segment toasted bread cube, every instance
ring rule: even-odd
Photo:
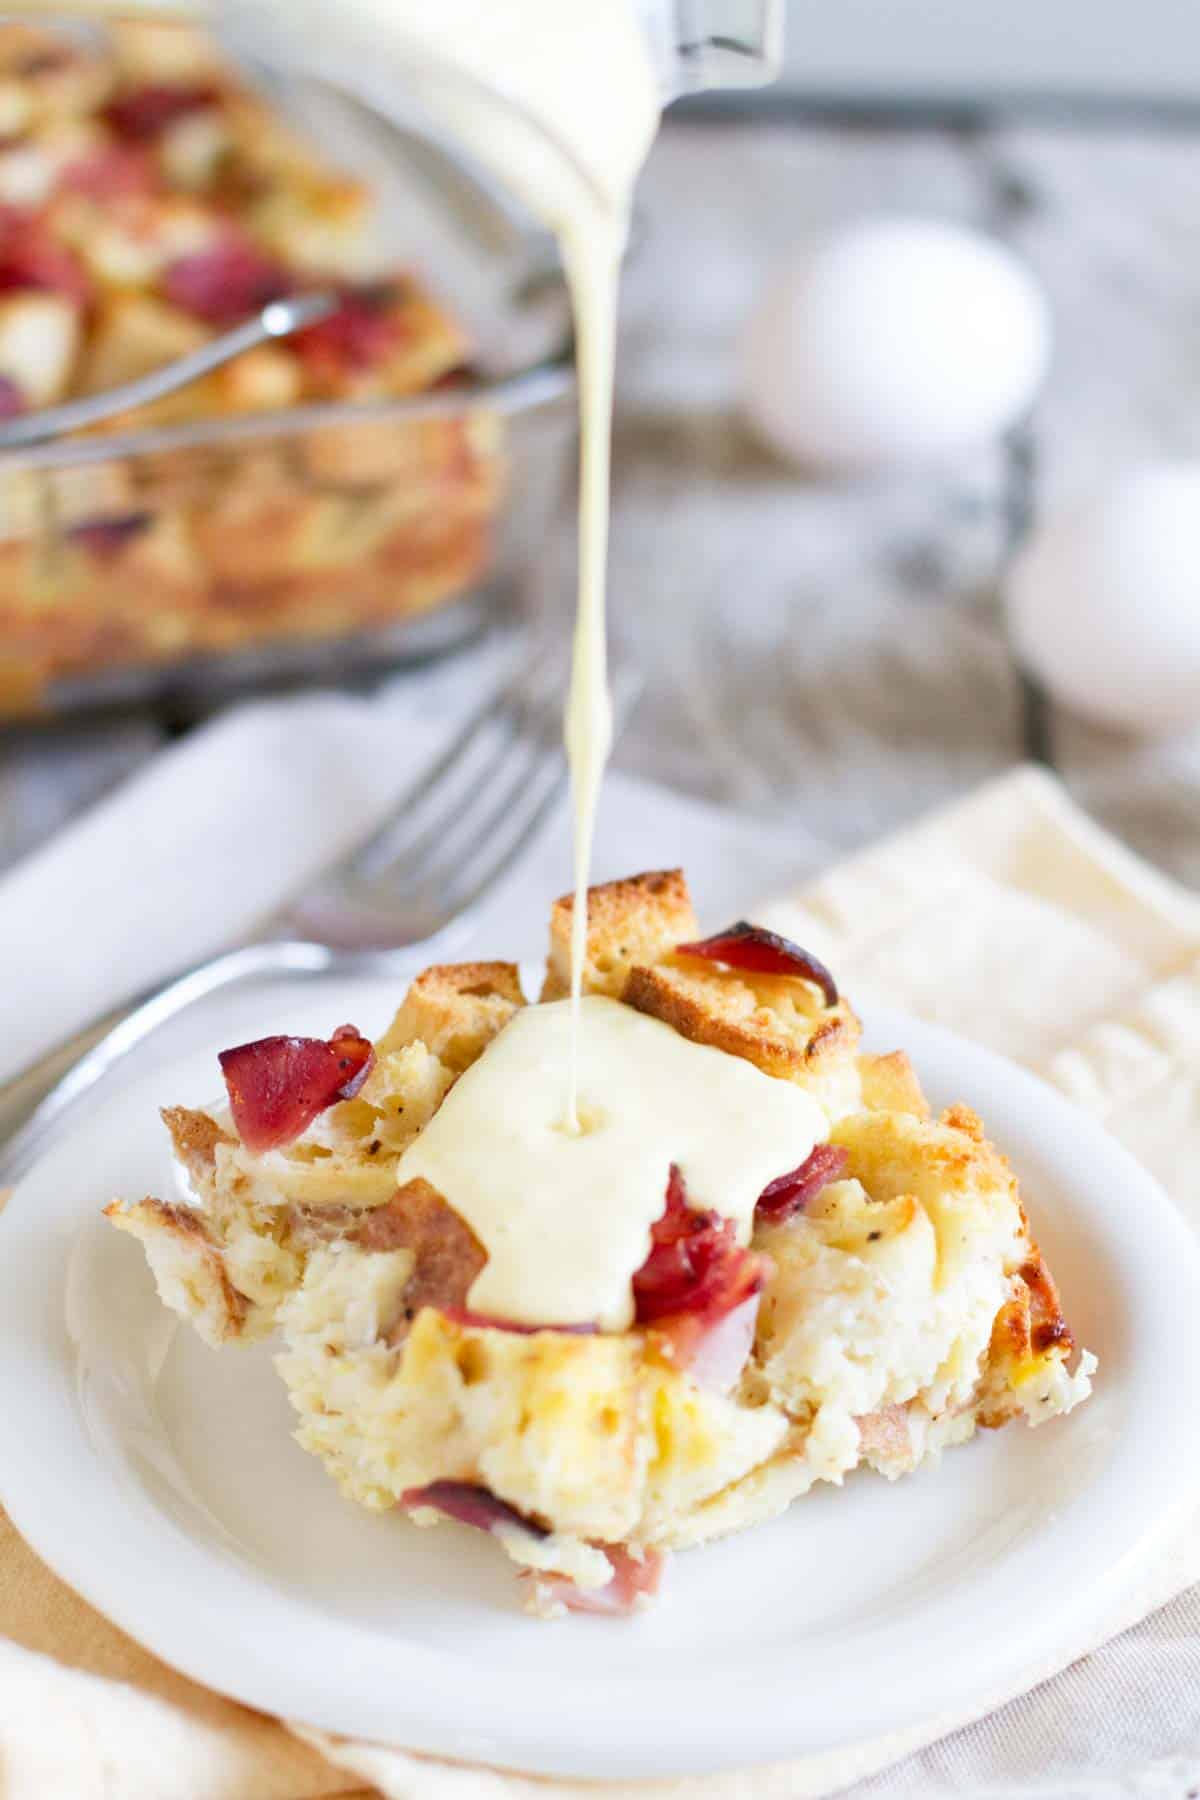
[[[571,1335],[550,1331],[526,1335],[502,1331],[455,1327],[442,1319],[441,1328],[456,1349],[465,1384],[457,1404],[477,1449],[479,1475],[491,1490],[526,1514],[553,1520],[556,1530],[591,1538],[621,1540],[638,1519],[650,1440],[649,1394],[642,1373],[642,1345],[635,1336]]]
[[[380,1051],[364,1085],[354,1101],[343,1103],[345,1108],[358,1107],[369,1109],[371,1141],[377,1141],[387,1151],[398,1154],[417,1136],[437,1110],[453,1079],[452,1071],[419,1040],[395,1051]]]
[[[32,406],[41,407],[54,403],[65,395],[80,343],[80,311],[73,301],[60,294],[48,292],[19,292],[0,301],[0,374],[14,383]]]
[[[202,572],[186,529],[186,521],[172,511],[78,521],[67,528],[51,566],[58,595],[69,602],[72,613],[94,615],[109,630],[128,630],[132,642],[148,643],[167,652],[178,648],[203,598]],[[146,618],[146,594],[156,595],[161,608]]]
[[[1067,1410],[1062,1401],[1087,1383],[1092,1359],[1082,1358],[1077,1375],[1067,1374],[1066,1363],[1074,1351],[1074,1340],[1063,1314],[1056,1284],[1041,1251],[1026,1229],[1025,1255],[1013,1278],[1011,1296],[996,1316],[991,1333],[986,1372],[979,1407],[979,1423],[986,1427],[997,1427],[1023,1412],[1034,1422],[1059,1410]]]
[[[18,137],[31,127],[36,111],[33,98],[26,85],[17,79],[0,75],[0,138],[7,139]]]
[[[637,1534],[646,1541],[662,1541],[683,1520],[780,1449],[790,1427],[786,1415],[770,1404],[746,1408],[731,1398],[665,1369],[658,1372],[652,1399],[654,1446],[648,1471],[644,1510]]]
[[[90,525],[96,521],[131,517],[146,511],[146,501],[139,492],[136,479],[127,459],[64,466],[51,472],[48,495],[43,495],[43,505],[48,505],[58,530],[66,535],[75,527]]]
[[[301,396],[301,373],[295,358],[282,346],[261,345],[226,364],[211,377],[216,411],[245,412],[283,408],[295,404]]]
[[[215,80],[226,74],[229,67],[216,42],[209,33],[172,22],[126,19],[114,20],[107,28],[111,33],[116,63],[124,86],[191,84]]]
[[[12,540],[37,539],[44,531],[45,525],[48,485],[52,492],[57,512],[58,482],[49,482],[46,472],[40,469],[14,467],[6,470],[0,478],[0,545],[7,550]],[[18,570],[7,567],[0,569],[0,594],[6,600],[10,599],[13,588],[21,585]]]
[[[252,481],[232,487],[196,509],[195,522],[196,537],[211,570],[223,580],[237,582],[335,576],[343,589],[351,572],[362,581],[373,558],[383,556],[406,524],[414,497],[399,489],[365,494],[261,486]],[[395,597],[388,591],[389,607]]]
[[[862,1054],[859,1059],[863,1107],[870,1111],[907,1113],[922,1119],[930,1117],[930,1108],[910,1059],[905,1052],[896,1051],[885,1055]]]
[[[588,927],[583,979],[584,992],[621,998],[628,973],[634,965],[653,964],[671,952],[677,944],[697,936],[699,930],[685,878],[681,869],[648,872],[591,888],[588,894]],[[551,909],[550,946],[542,1000],[561,998],[569,992],[573,895],[560,896]]]
[[[137,378],[198,348],[212,335],[205,325],[186,313],[150,295],[124,294],[111,299],[104,307],[94,329],[80,383],[83,394],[103,392]]]
[[[369,275],[374,257],[366,234],[370,199],[360,182],[297,164],[288,170],[288,181],[271,187],[251,211],[250,220],[256,240],[295,269],[312,276],[344,280]]]
[[[430,967],[415,979],[390,1026],[376,1047],[381,1058],[418,1040],[456,1074],[476,1060],[491,1040],[525,1002],[517,964],[501,962],[480,962]]]
[[[48,219],[56,235],[72,246],[101,285],[122,288],[142,287],[160,279],[174,262],[208,250],[219,241],[224,225],[216,213],[188,197],[143,197],[121,204],[103,202],[82,194],[64,193],[52,203]]]
[[[768,1074],[807,1087],[834,1118],[862,1105],[856,1053],[860,1035],[860,1022],[845,999],[830,1008],[811,984],[795,977],[724,972],[691,958],[670,960],[652,968],[632,967],[620,996],[628,1004],[667,1023],[684,1036],[747,1059]]]
[[[414,514],[426,513],[432,503],[441,508],[450,496],[457,508],[473,500],[482,511],[496,500],[503,436],[498,419],[478,411],[469,418],[419,420],[357,419],[348,424],[318,426],[296,442],[306,473],[316,481],[346,487],[397,487],[411,494]]]
[[[174,187],[199,194],[214,184],[230,152],[231,136],[223,111],[218,105],[183,114],[162,132],[158,147],[159,159],[166,178]]]
[[[217,370],[147,404],[111,415],[106,422],[107,430],[133,430],[194,419],[277,409],[289,406],[300,397],[300,378],[295,359],[283,348],[263,345],[242,354]]]
[[[240,1176],[247,1194],[260,1208],[283,1205],[303,1209],[333,1209],[360,1212],[384,1205],[396,1191],[394,1164],[382,1156],[366,1157],[356,1145],[344,1145],[324,1155],[305,1154],[312,1147],[302,1141],[265,1156],[238,1145],[220,1154],[219,1163],[223,1180],[235,1187]]]
[[[552,1519],[557,1530],[617,1540],[626,1536],[638,1517],[651,1435],[641,1337],[567,1334],[550,1330],[526,1334],[460,1323],[427,1306],[416,1313],[399,1362],[387,1347],[388,1317],[376,1307],[376,1341],[340,1329],[348,1313],[346,1298],[366,1291],[372,1262],[389,1256],[345,1249],[314,1254],[303,1283],[281,1312],[287,1350],[277,1363],[302,1421],[298,1441],[322,1457],[344,1490],[370,1505],[392,1505],[408,1490],[442,1478],[478,1481],[527,1515]]]
[[[10,18],[5,22],[0,39],[0,136],[9,138],[38,125],[89,113],[103,104],[113,83],[111,59],[100,50],[92,51],[71,43],[60,30],[47,30],[35,24],[24,24]]]
[[[0,204],[23,208],[38,208],[47,203],[64,168],[81,161],[108,141],[103,128],[88,120],[70,119],[44,126],[34,135],[16,140],[0,151]]]
[[[200,1194],[211,1193],[215,1179],[217,1148],[222,1144],[234,1149],[238,1140],[224,1129],[206,1112],[180,1106],[161,1108],[161,1116],[171,1138],[174,1153]]]
[[[378,553],[411,512],[412,500],[404,491],[387,490],[365,494],[323,492],[310,496],[302,517],[298,515],[288,565],[299,571],[316,571],[357,566]]]
[[[221,1247],[203,1217],[193,1210],[149,1197],[126,1206],[114,1201],[104,1211],[113,1224],[140,1240],[164,1305],[191,1321],[203,1339],[214,1346],[255,1335],[255,1308],[230,1280]]]
[[[276,579],[298,566],[300,545],[313,529],[314,517],[332,502],[327,496],[282,483],[261,483],[252,478],[231,483],[227,489],[203,496],[191,515],[195,540],[208,570],[220,581],[247,583]]]
[[[834,1432],[850,1467],[864,1457],[892,1475],[915,1465],[930,1447],[928,1425],[973,1408],[998,1313],[1013,1294],[1012,1274],[1026,1255],[1023,1218],[1012,1174],[970,1119],[927,1121],[907,1112],[867,1111],[837,1122],[830,1140],[847,1153],[844,1177],[829,1184],[792,1219],[759,1228],[754,1241],[774,1265],[759,1315],[756,1354],[772,1397],[799,1420],[809,1418]],[[914,1407],[903,1420],[894,1409]]]

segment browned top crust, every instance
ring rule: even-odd
[[[656,963],[699,930],[685,876],[680,869],[653,871],[590,888],[588,898],[588,929],[583,983],[585,992],[621,998],[628,971],[635,965]],[[570,945],[574,903],[570,893],[556,900],[551,910],[549,955],[541,999],[559,999],[569,993]]]
[[[671,1025],[686,1037],[748,1060],[770,1075],[786,1079],[817,1076],[856,1048],[860,1033],[858,1019],[844,999],[835,1008],[826,1007],[808,983],[791,977],[756,976],[706,969],[702,974],[669,959],[653,968],[631,968],[621,996],[626,1003]]]
[[[1031,1240],[1029,1254],[1018,1272],[1019,1278],[1029,1297],[1030,1345],[1034,1355],[1042,1355],[1051,1348],[1060,1347],[1070,1351],[1074,1346],[1074,1340],[1062,1312],[1057,1286],[1038,1245]]]
[[[1002,1425],[1020,1409],[1013,1389],[1023,1374],[1028,1374],[1039,1357],[1054,1349],[1068,1356],[1076,1345],[1061,1308],[1057,1287],[1038,1245],[1030,1236],[1026,1257],[1013,1279],[1012,1296],[1000,1310],[993,1324],[988,1355],[988,1377],[980,1403],[980,1423],[990,1428]]]
[[[478,1058],[487,1044],[525,1002],[518,966],[513,962],[478,962],[431,966],[416,977],[386,1034],[377,1047],[381,1056],[419,1040],[455,1073],[460,1073]]]
[[[468,1224],[429,1182],[419,1177],[403,1185],[385,1206],[372,1210],[349,1239],[364,1250],[375,1252],[405,1249],[414,1253],[414,1270],[405,1289],[401,1332],[423,1306],[441,1309],[464,1307],[470,1288],[487,1261],[487,1253]]]
[[[129,1207],[115,1201],[103,1210],[113,1224],[140,1239],[157,1277],[174,1266],[174,1272],[188,1276],[202,1319],[197,1319],[208,1342],[220,1343],[241,1337],[252,1310],[249,1299],[235,1287],[229,1275],[221,1244],[203,1216],[192,1208],[147,1197]]]
[[[791,1080],[820,1080],[854,1052],[859,1038],[859,1022],[846,1001],[829,1007],[817,986],[801,977],[749,974],[676,956],[677,945],[695,940],[699,929],[683,871],[673,869],[647,872],[589,889],[584,992],[612,996],[670,1025],[682,1035],[753,1062],[768,1074]],[[555,901],[551,914],[549,959],[541,999],[556,999],[568,993],[573,895]]]
[[[930,1108],[910,1059],[903,1050],[881,1055],[862,1054],[859,1059],[863,1106],[866,1110],[907,1113],[921,1119],[930,1118]]]
[[[191,1238],[214,1249],[219,1247],[205,1220],[194,1209],[172,1202],[165,1202],[153,1197],[146,1197],[140,1205],[148,1212],[152,1212],[163,1228],[174,1232],[182,1237]]]
[[[176,1155],[194,1180],[210,1175],[214,1166],[216,1147],[222,1143],[233,1145],[238,1141],[205,1112],[180,1106],[161,1108],[161,1116],[169,1132]]]

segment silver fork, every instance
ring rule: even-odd
[[[25,1119],[0,1151],[0,1185],[12,1184],[36,1159],[69,1109],[153,1032],[205,996],[260,977],[281,975],[386,976],[444,949],[462,935],[466,914],[518,859],[556,805],[567,783],[559,723],[570,647],[561,630],[531,654],[518,654],[518,665],[399,799],[381,826],[261,925],[252,939],[182,972],[165,985],[133,998],[62,1043],[0,1090],[0,1118]],[[625,718],[637,691],[632,674],[622,669],[613,680],[614,716]]]

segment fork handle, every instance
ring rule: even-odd
[[[162,1025],[205,996],[248,980],[271,974],[314,974],[348,972],[364,964],[364,953],[340,951],[319,944],[290,941],[269,941],[252,943],[187,969],[165,987],[153,989],[95,1020],[42,1057],[0,1091],[0,1135],[19,1117],[25,1120],[0,1150],[0,1186],[11,1184],[24,1174],[45,1146],[64,1114],[128,1053]]]
[[[128,1014],[131,1003],[125,1003],[99,1016],[59,1043],[0,1087],[0,1145],[4,1145],[22,1122],[28,1119],[46,1095],[91,1048]]]

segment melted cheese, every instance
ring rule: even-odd
[[[469,1303],[474,1310],[525,1323],[595,1323],[619,1331],[633,1322],[632,1276],[648,1254],[651,1226],[663,1212],[671,1163],[680,1165],[691,1203],[734,1219],[739,1242],[749,1241],[757,1198],[769,1181],[801,1164],[828,1129],[818,1104],[801,1088],[765,1075],[748,1062],[686,1039],[664,1024],[608,998],[587,995],[581,1002],[578,1135],[567,1131],[561,1114],[562,1078],[571,1043],[571,1007],[568,1000],[530,1007],[518,1013],[459,1081],[397,1167],[400,1182],[423,1176],[455,1207],[483,1244],[489,1259],[470,1290]]]

